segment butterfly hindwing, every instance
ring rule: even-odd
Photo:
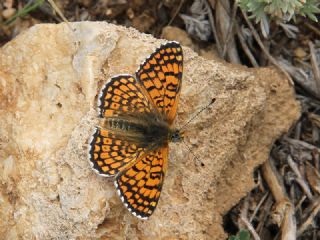
[[[144,86],[153,104],[157,109],[165,118],[171,125],[175,117],[178,103],[182,80],[183,62],[183,53],[180,44],[176,42],[168,42],[156,50],[139,68],[136,73],[138,81]]]
[[[135,144],[119,139],[116,134],[112,133],[111,131],[98,128],[96,128],[95,132],[92,137],[89,148],[89,159],[94,170],[96,170],[100,175],[107,176],[113,176],[117,174],[124,169],[127,165],[136,160],[137,156],[145,150],[143,148],[139,147]]]
[[[98,106],[100,117],[110,117],[115,115],[118,113],[123,113],[128,112],[132,113],[137,112],[151,112],[151,106],[148,100],[144,95],[139,84],[136,80],[134,76],[130,75],[118,75],[113,77],[112,77],[110,81],[105,85],[101,92],[99,96]]]
[[[115,183],[122,201],[135,216],[146,219],[153,213],[157,205],[160,196],[164,178],[167,168],[168,146],[166,146],[152,151],[143,156],[130,167],[119,173],[116,178]]]

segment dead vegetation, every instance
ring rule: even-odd
[[[305,18],[299,17],[287,23],[274,20],[262,21],[258,24],[248,17],[247,13],[240,9],[235,1],[199,0],[195,1],[187,0],[163,0],[159,1],[143,0],[109,0],[95,1],[89,0],[67,1],[57,0],[53,2],[68,21],[105,21],[135,28],[142,32],[150,33],[156,37],[174,38],[208,58],[215,52],[220,57],[231,63],[242,64],[251,67],[256,67],[274,65],[284,74],[284,81],[288,80],[295,86],[297,99],[301,102],[302,110],[300,120],[292,128],[290,132],[274,143],[269,160],[260,168],[256,170],[255,177],[257,185],[242,201],[225,215],[225,230],[231,234],[235,234],[241,229],[247,229],[251,234],[251,239],[320,239],[320,232],[319,228],[320,220],[320,131],[320,43],[319,39],[320,35],[319,24]],[[0,5],[0,45],[3,45],[25,29],[35,24],[47,22],[57,23],[64,20],[53,9],[49,2],[41,1],[4,0]],[[26,6],[30,8],[33,4],[39,4],[31,10],[24,13]]]

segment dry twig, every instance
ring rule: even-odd
[[[243,50],[251,63],[253,67],[259,67],[259,65],[256,60],[252,53],[251,52],[243,36],[238,24],[236,22],[235,26],[237,35]]]
[[[174,14],[167,25],[168,26],[170,26],[180,11],[183,4],[185,0],[180,0],[179,6],[177,8]]]
[[[248,230],[251,234],[255,240],[260,240],[260,237],[259,236],[252,225],[251,224],[247,219],[248,218],[246,218],[242,216],[240,216],[241,221],[244,223]]]
[[[309,44],[311,59],[311,63],[313,71],[314,79],[314,80],[316,84],[318,97],[320,94],[320,72],[317,60],[313,43],[310,41],[307,43]]]
[[[265,194],[261,199],[255,209],[252,215],[249,220],[251,222],[252,222],[260,208],[267,198],[269,194],[269,192],[266,192]]]
[[[234,12],[233,16],[230,17],[230,5],[229,1],[219,1],[221,0],[217,1],[215,6],[216,10],[215,12],[216,22],[216,27],[220,37],[220,42],[223,43],[222,54],[223,59],[224,58],[226,54],[228,59],[231,63],[241,64],[239,63],[241,63],[233,36],[234,36],[233,31],[233,23],[235,20],[235,16],[237,3],[235,3],[234,8]],[[230,32],[230,36],[228,36],[229,31]]]
[[[309,150],[316,150],[320,151],[320,148],[317,147],[304,141],[299,140],[290,138],[288,137],[284,137],[281,139],[285,142],[287,142],[292,145],[296,148],[305,148]]]
[[[297,233],[299,237],[312,223],[313,225],[314,219],[319,212],[320,210],[320,198],[317,198],[313,205],[314,205],[314,207],[311,212],[307,219],[304,221],[298,229]]]
[[[232,12],[231,22],[227,33],[226,40],[224,43],[223,48],[223,58],[225,58],[227,50],[229,46],[229,44],[231,41],[233,45],[234,43],[234,38],[233,40],[234,34],[234,32],[233,34],[235,20],[238,6],[238,3],[235,1],[233,5]],[[231,39],[232,37],[232,41]]]
[[[268,185],[275,199],[276,203],[276,207],[279,219],[275,219],[281,227],[281,239],[286,240],[295,240],[296,233],[296,229],[294,213],[293,207],[288,197],[282,182],[279,177],[277,172],[274,167],[272,162],[272,157],[270,157],[268,161],[262,165],[262,173],[266,182]]]
[[[311,30],[316,34],[319,36],[320,36],[320,32],[319,28],[316,27],[311,24],[307,21],[303,21],[304,25]]]
[[[247,15],[243,10],[241,10],[242,14],[243,15],[246,22],[251,30],[254,37],[261,49],[264,53],[270,62],[282,72],[288,79],[291,84],[294,85],[294,83],[291,77],[290,76],[278,63],[270,54],[266,49],[259,36],[259,35],[254,28]]]
[[[215,26],[215,22],[210,6],[209,8],[210,10],[208,14],[209,20],[211,26],[215,41],[216,41],[216,46],[219,56],[222,57],[222,49],[220,39],[219,39],[217,31]],[[210,1],[212,9],[214,9],[214,4]],[[204,2],[207,4],[209,4],[206,1]]]
[[[287,161],[290,167],[296,175],[297,177],[296,181],[300,186],[309,199],[312,200],[313,198],[311,191],[307,183],[303,177],[302,176],[296,164],[293,160],[291,156],[289,155],[288,154]]]

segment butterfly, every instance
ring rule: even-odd
[[[110,80],[102,89],[98,98],[98,107],[100,123],[96,128],[89,145],[89,159],[92,167],[99,175],[115,178],[114,184],[123,203],[134,216],[147,220],[153,213],[159,200],[168,163],[168,143],[182,141],[182,135],[180,131],[172,126],[176,116],[182,83],[183,61],[183,53],[180,44],[176,42],[169,42],[162,45],[141,64],[134,75],[124,74],[113,76]]]

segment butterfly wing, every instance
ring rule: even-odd
[[[168,145],[159,149],[150,152],[138,159],[132,166],[121,172],[116,177],[115,184],[121,199],[125,205],[134,215],[143,219],[147,219],[154,211],[158,203],[167,167],[168,151]]]
[[[94,170],[98,172],[100,175],[109,176],[114,176],[120,171],[129,163],[135,160],[144,149],[131,142],[127,141],[123,137],[119,138],[115,131],[96,128],[95,132],[92,137],[89,148],[89,159]],[[99,96],[98,106],[100,117],[115,117],[120,114],[131,114],[137,112],[151,112],[152,106],[141,90],[141,87],[133,75],[119,75],[111,78],[111,79],[103,88]]]
[[[170,42],[163,45],[154,52],[140,67],[137,71],[136,74],[138,80],[145,88],[152,103],[171,125],[174,120],[176,115],[182,81],[183,61],[183,53],[180,44],[176,42]]]
[[[140,147],[133,143],[129,143],[129,142],[123,139],[119,139],[119,137],[111,131],[98,128],[97,127],[94,133],[90,142],[89,153],[89,159],[92,166],[95,171],[99,174],[107,177],[116,175],[121,171],[129,164],[137,159],[137,158],[145,149]]]
[[[140,85],[136,80],[134,76],[130,75],[119,75],[112,77],[110,81],[103,87],[99,96],[98,106],[100,117],[110,117],[115,115],[119,113],[150,112],[152,108],[148,100],[143,93]]]
[[[137,81],[132,75],[121,75],[113,77],[110,82],[105,85],[99,96],[99,101],[98,105],[100,117],[114,117],[128,113],[131,117],[138,113],[150,113],[149,117],[158,113],[171,125],[175,117],[181,88],[183,61],[183,56],[181,46],[175,42],[169,42],[158,49],[142,64],[136,73]],[[168,151],[168,145],[152,150],[137,146],[124,137],[120,138],[111,130],[106,130],[97,128],[90,143],[90,161],[97,172],[105,176],[116,176],[115,184],[121,199],[130,211],[136,216],[146,219],[153,213],[158,203],[167,167]]]

